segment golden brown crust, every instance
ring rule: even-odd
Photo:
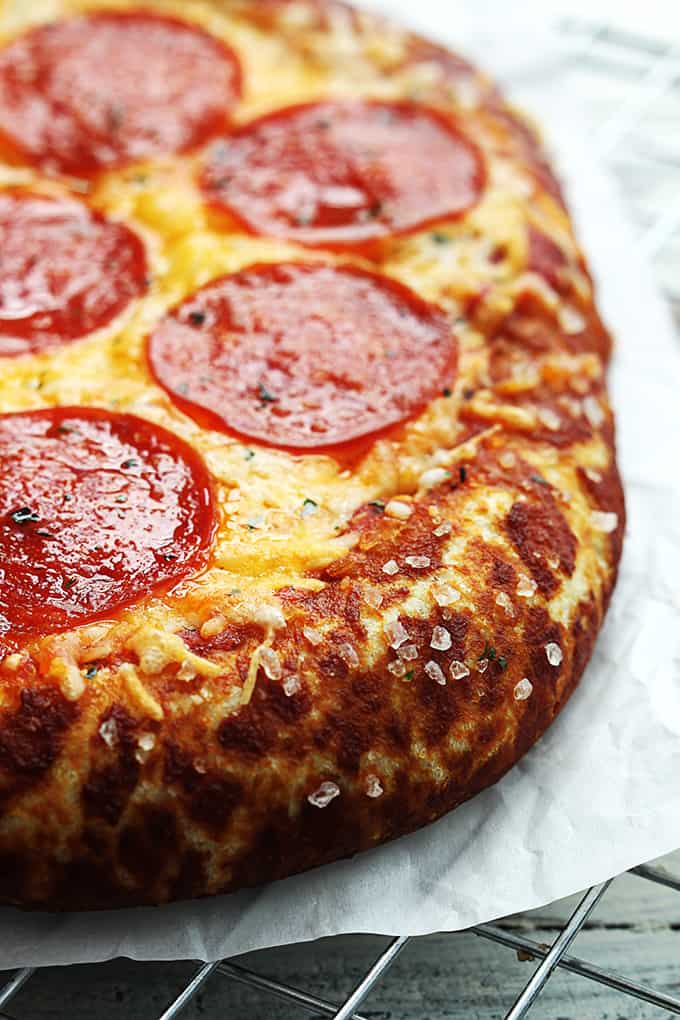
[[[290,59],[331,70],[329,88],[341,89],[347,66],[368,94],[384,88],[456,115],[486,157],[492,176],[484,206],[458,222],[376,246],[371,262],[442,305],[457,323],[462,344],[458,381],[418,419],[338,468],[328,489],[329,536],[302,537],[317,552],[291,553],[283,568],[267,544],[262,572],[254,568],[259,528],[224,516],[213,571],[112,621],[10,647],[0,663],[0,900],[28,907],[70,910],[152,903],[239,889],[350,855],[427,824],[499,779],[537,740],[570,696],[588,661],[615,582],[626,516],[603,377],[611,343],[595,309],[588,271],[571,232],[558,185],[535,135],[468,63],[429,43],[391,28],[388,39],[372,17],[320,0],[236,0],[225,7],[250,55],[274,43]],[[218,441],[155,399],[148,412],[191,439],[211,462]],[[261,471],[300,474],[304,486],[316,477],[303,458],[281,455]],[[15,407],[18,390],[10,379],[3,392],[3,411]],[[178,298],[171,271],[162,298],[167,306]],[[94,198],[104,206],[116,181],[104,182]],[[224,505],[236,486],[219,475]],[[95,389],[79,396],[83,402],[104,400]],[[169,241],[162,255],[172,263],[177,253]],[[153,392],[145,378],[138,393]]]

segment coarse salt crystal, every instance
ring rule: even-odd
[[[409,634],[399,620],[395,620],[385,624],[384,631],[390,642],[390,646],[394,649],[398,649],[409,640]]]
[[[382,571],[386,574],[392,576],[399,572],[399,568],[397,563],[393,558],[385,563],[382,567]]]
[[[284,681],[282,686],[284,693],[287,697],[290,697],[297,693],[301,688],[301,683],[300,678],[296,675],[289,675]]]
[[[592,511],[590,517],[592,527],[596,530],[609,534],[615,531],[618,526],[618,515],[614,512],[610,512]]]
[[[450,665],[449,670],[453,679],[461,679],[470,675],[470,671],[465,664],[465,663],[459,660],[453,660]]]
[[[496,604],[504,609],[508,615],[514,615],[514,608],[511,600],[506,592],[499,592],[497,595],[495,600]]]
[[[526,678],[522,678],[516,685],[514,689],[514,698],[518,701],[523,701],[528,699],[533,691],[533,684]]]
[[[187,658],[181,662],[180,668],[177,674],[177,678],[181,680],[185,680],[189,681],[194,679],[197,675],[197,671],[191,662]]]
[[[266,675],[269,679],[276,680],[282,678],[282,668],[280,659],[278,653],[272,649],[267,647],[262,647],[259,652],[259,660]]]
[[[413,514],[413,508],[410,504],[397,500],[390,500],[385,507],[384,511],[386,515],[400,520],[406,520]]]
[[[592,468],[585,468],[584,472],[588,479],[595,484],[598,484],[602,482],[602,474],[598,471]]]
[[[586,320],[574,307],[565,304],[558,309],[558,320],[561,327],[564,332],[569,335],[573,335],[583,332],[586,326]]]
[[[540,422],[547,428],[552,431],[556,431],[560,429],[561,425],[561,420],[558,414],[550,408],[542,407],[537,410],[537,416]]]
[[[383,599],[382,593],[376,588],[366,588],[363,593],[363,598],[367,605],[377,610],[382,605]]]
[[[365,793],[369,798],[378,798],[383,794],[384,790],[379,778],[375,775],[371,774],[366,777]]]
[[[401,659],[397,659],[388,663],[387,670],[393,675],[400,678],[404,676],[407,670],[405,663]]]
[[[452,525],[450,521],[445,521],[440,524],[434,531],[433,533],[435,537],[443,537],[450,534],[452,531]]]
[[[557,570],[560,566],[560,558],[555,555],[548,556],[546,561],[549,568],[553,570]]]
[[[227,624],[226,618],[222,614],[218,614],[211,617],[202,624],[199,631],[200,635],[204,640],[215,636],[223,632]]]
[[[338,648],[338,653],[341,659],[351,668],[355,668],[359,666],[360,662],[356,649],[348,642],[342,642]]]
[[[426,569],[431,565],[431,561],[429,557],[420,555],[411,555],[404,558],[405,563],[409,566],[415,569]]]
[[[310,644],[317,646],[323,642],[323,634],[319,631],[313,628],[304,625],[303,630],[303,635]]]
[[[532,597],[537,592],[537,583],[531,578],[523,574],[519,577],[516,589],[516,594],[521,597],[526,598]]]
[[[422,473],[419,479],[419,487],[428,489],[440,484],[447,480],[451,477],[450,472],[444,468],[440,467],[433,467]]]
[[[399,648],[397,653],[400,659],[404,661],[415,661],[418,657],[418,647],[414,644],[406,644]]]
[[[104,742],[110,748],[114,747],[118,739],[118,730],[115,718],[111,717],[102,722],[98,731],[100,736]]]
[[[427,675],[433,680],[442,686],[446,685],[446,678],[440,666],[437,662],[430,660],[426,664],[424,668]]]
[[[451,636],[448,630],[441,626],[435,626],[432,633],[430,645],[434,650],[445,651],[451,648],[452,642]]]
[[[588,421],[593,428],[598,428],[605,421],[605,415],[600,404],[594,396],[590,395],[584,398],[582,402],[583,411]]]
[[[516,464],[516,458],[515,454],[511,451],[505,451],[500,454],[498,459],[501,466],[507,469],[513,468]]]
[[[340,790],[336,783],[327,781],[321,783],[319,787],[311,794],[307,798],[308,802],[313,806],[319,808],[324,808],[330,804],[332,800],[340,795]]]
[[[563,654],[559,645],[554,642],[549,642],[545,647],[546,656],[550,664],[555,667],[559,666],[563,660]]]
[[[157,739],[153,733],[144,733],[139,736],[137,743],[137,748],[135,752],[135,759],[141,764],[145,763],[154,747]]]
[[[478,660],[478,664],[477,668],[480,673],[484,673],[488,667],[489,661],[487,658],[483,658]]]
[[[253,616],[255,620],[264,626],[276,629],[284,628],[286,624],[286,620],[280,606],[264,603],[256,606]]]
[[[439,606],[448,606],[460,600],[460,593],[449,585],[444,584],[437,587],[434,592],[434,598]]]

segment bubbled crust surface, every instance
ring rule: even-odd
[[[341,4],[309,0],[235,0],[191,5],[147,1],[144,7],[192,18],[231,43],[244,65],[244,95],[233,116],[240,122],[282,105],[333,95],[412,99],[452,115],[485,156],[488,180],[482,201],[465,216],[341,259],[391,275],[444,308],[457,327],[459,374],[417,419],[344,461],[253,447],[200,428],[174,407],[147,375],[142,339],[167,309],[209,279],[259,261],[310,257],[301,247],[247,236],[210,218],[195,182],[199,153],[163,160],[103,176],[86,187],[90,202],[143,234],[152,262],[151,291],[110,329],[65,349],[3,365],[0,412],[68,403],[118,407],[172,428],[202,452],[216,480],[221,516],[212,562],[202,574],[107,621],[5,647],[0,664],[0,899],[25,906],[70,909],[154,903],[236,889],[283,876],[355,853],[428,823],[500,778],[546,729],[577,684],[591,653],[615,580],[624,526],[623,496],[615,461],[614,428],[603,382],[610,341],[594,307],[591,282],[555,180],[533,130],[504,105],[493,85],[457,56]],[[29,7],[11,2],[0,19],[3,39],[33,22],[98,5],[40,0]],[[43,179],[7,158],[0,183],[62,194],[72,182]],[[410,657],[395,667],[394,621],[406,628]],[[341,791],[324,809],[307,800],[326,781]],[[429,647],[434,626],[446,627],[452,646],[440,652]],[[526,701],[513,695],[523,677],[534,686]],[[448,681],[442,686],[424,668],[436,661]],[[563,657],[553,666],[545,649],[554,642]],[[455,680],[450,663],[464,663],[467,674]],[[391,498],[409,506],[392,517]],[[305,498],[318,506],[303,514]]]

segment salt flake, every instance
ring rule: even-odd
[[[450,633],[445,627],[439,626],[435,626],[432,633],[430,647],[436,650],[445,651],[451,648],[452,642]]]
[[[615,531],[618,526],[618,515],[613,512],[592,511],[590,517],[592,527],[596,530],[609,534]]]
[[[330,804],[333,799],[340,795],[340,788],[333,782],[325,781],[311,794],[307,798],[308,802],[313,806],[319,808],[324,808]]]
[[[545,647],[546,656],[550,664],[555,667],[559,666],[563,660],[563,654],[559,645],[554,642],[549,642]]]
[[[437,662],[430,660],[424,665],[425,673],[433,680],[442,686],[446,685],[446,678],[440,666]]]
[[[408,641],[409,635],[405,628],[398,619],[385,624],[384,629],[386,635],[390,641],[390,645],[393,649],[397,649]]]
[[[450,665],[449,670],[453,679],[461,679],[470,675],[470,671],[463,661],[457,660],[453,660]]]
[[[407,565],[415,569],[426,569],[431,565],[431,561],[429,557],[420,555],[411,555],[405,557],[404,560]]]
[[[523,701],[528,699],[532,693],[533,689],[533,684],[526,678],[522,678],[516,685],[514,689],[514,698],[518,701]]]
[[[371,774],[366,777],[365,793],[369,798],[378,798],[383,794],[384,790],[379,778],[375,775]]]

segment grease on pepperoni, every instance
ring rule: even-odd
[[[134,416],[92,408],[62,407],[0,416],[0,616],[0,633],[10,636],[57,631],[104,616],[150,593],[162,591],[203,564],[214,529],[214,508],[210,478],[200,456],[174,434]]]
[[[180,152],[200,144],[225,128],[227,112],[240,93],[240,69],[233,51],[194,24],[148,12],[107,12],[88,14],[37,27],[0,50],[0,132],[15,150],[41,167],[77,175],[87,174],[167,153]]]
[[[9,191],[0,193],[0,356],[36,353],[82,337],[105,326],[146,288],[147,263],[143,244],[137,236],[123,224],[109,221],[76,200]]]
[[[278,446],[302,450],[336,446],[374,434],[413,416],[450,380],[455,370],[456,344],[445,315],[399,283],[356,268],[292,263],[256,265],[208,284],[164,318],[149,339],[148,355],[153,375],[183,409],[204,424]]]
[[[249,123],[212,146],[200,180],[208,201],[228,211],[241,225],[255,233],[288,238],[309,245],[352,246],[415,230],[436,221],[462,215],[479,200],[484,184],[484,170],[478,150],[445,118],[427,108],[408,103],[332,101],[283,109]]]

